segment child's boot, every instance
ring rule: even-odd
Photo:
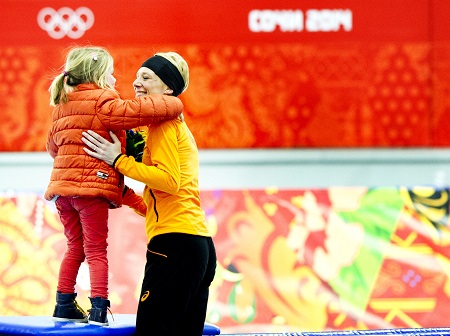
[[[89,310],[89,314],[88,323],[91,324],[103,326],[107,326],[109,325],[107,317],[107,311],[110,306],[110,301],[106,299],[104,299],[100,297],[96,297],[94,298],[90,298],[91,303],[93,307]]]
[[[53,320],[63,322],[78,322],[85,323],[87,322],[87,318],[86,314],[82,308],[78,304],[75,299],[77,295],[76,293],[64,294],[60,292],[56,292],[56,304],[53,315]]]

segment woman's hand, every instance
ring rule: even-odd
[[[110,135],[113,141],[112,143],[95,132],[91,130],[86,131],[88,132],[82,132],[83,136],[82,141],[91,149],[85,148],[82,149],[88,154],[103,161],[112,166],[117,156],[121,154],[121,145],[120,141],[114,133],[110,131]]]

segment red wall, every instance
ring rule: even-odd
[[[228,1],[224,3],[174,0],[165,1],[105,2],[4,0],[0,6],[0,107],[3,117],[0,127],[0,151],[43,151],[51,114],[47,89],[54,75],[60,71],[67,48],[75,44],[93,44],[107,47],[116,59],[117,87],[125,99],[133,97],[132,82],[136,71],[144,60],[158,51],[174,50],[183,55],[190,65],[191,82],[187,91],[180,96],[185,105],[186,119],[196,138],[200,148],[274,148],[403,147],[444,147],[450,145],[449,98],[450,74],[450,2],[435,0],[381,0],[374,3],[357,1]],[[37,18],[47,6],[57,14],[45,17],[48,26],[64,6],[74,10],[87,6],[92,13],[94,23],[86,29],[76,24],[59,40],[51,37],[59,28],[42,29]],[[80,17],[70,14],[58,22],[65,24]]]

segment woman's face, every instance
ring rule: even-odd
[[[140,96],[144,96],[150,94],[167,94],[168,88],[166,84],[151,70],[145,67],[141,67],[137,72],[135,81],[133,82],[133,86],[135,91],[136,97]]]

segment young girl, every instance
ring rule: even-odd
[[[54,160],[49,186],[45,193],[46,200],[56,200],[56,205],[67,241],[67,249],[60,266],[56,297],[56,304],[53,316],[54,320],[63,321],[87,322],[99,325],[108,325],[107,309],[110,305],[108,298],[108,262],[107,258],[108,212],[110,208],[117,208],[123,204],[134,206],[137,197],[131,189],[124,186],[124,177],[111,166],[86,154],[83,149],[82,132],[91,129],[109,139],[109,131],[115,131],[119,136],[122,152],[125,152],[126,140],[125,130],[177,117],[181,114],[183,106],[179,98],[162,95],[150,95],[129,100],[122,100],[114,89],[115,84],[113,58],[105,49],[98,47],[76,47],[68,53],[64,71],[54,79],[49,89],[51,95],[50,105],[55,107],[52,116],[52,125],[48,136],[46,148]],[[76,302],[75,284],[80,265],[86,258],[89,268],[91,287],[91,310],[88,318]]]

